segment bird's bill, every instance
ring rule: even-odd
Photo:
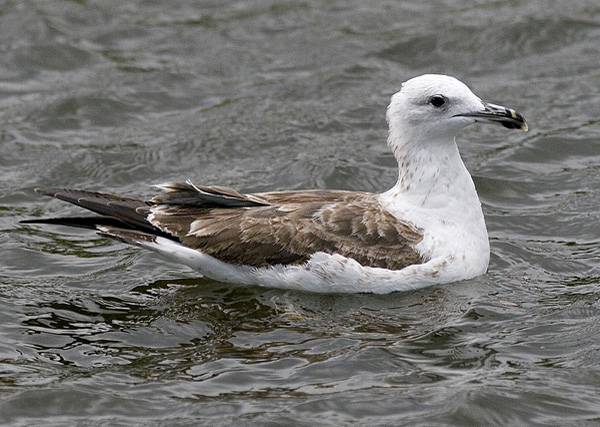
[[[485,104],[485,108],[482,110],[470,113],[461,114],[458,116],[471,117],[477,121],[497,123],[509,129],[518,129],[524,131],[528,131],[528,124],[522,115],[513,109],[498,105],[492,104]]]

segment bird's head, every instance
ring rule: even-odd
[[[500,124],[507,128],[517,129],[528,131],[527,123],[521,114],[512,109],[484,102],[471,91],[465,84],[453,77],[433,74],[426,74],[411,79],[403,83],[400,90],[393,95],[387,111],[387,117],[391,133],[394,129],[404,134],[404,138],[416,137],[421,140],[453,140],[454,135],[461,129],[475,122],[483,122]]]

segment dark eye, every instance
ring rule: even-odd
[[[440,107],[444,105],[446,101],[446,99],[444,96],[440,95],[433,95],[429,100],[430,104],[434,106],[435,107]]]

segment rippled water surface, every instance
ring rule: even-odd
[[[540,1],[210,1],[7,1],[0,3],[0,423],[10,425],[409,425],[413,426],[596,425],[600,424],[600,69],[600,6],[596,0],[566,2]],[[530,121],[530,133],[508,132],[500,127],[474,126],[459,135],[459,146],[481,196],[491,240],[490,273],[474,280],[411,292],[386,295],[322,295],[226,285],[203,278],[141,250],[82,230],[20,225],[18,219],[77,213],[77,208],[39,197],[31,191],[37,185],[73,186],[147,197],[154,193],[149,184],[178,179],[231,186],[243,191],[317,187],[384,191],[395,182],[396,164],[386,146],[385,107],[403,80],[425,72],[452,74],[467,82],[482,99],[516,108]]]

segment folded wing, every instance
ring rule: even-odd
[[[87,191],[47,188],[36,191],[83,207],[101,215],[94,217],[64,218],[44,220],[31,220],[26,222],[46,222],[77,226],[97,227],[107,234],[132,242],[151,239],[157,235],[170,238],[228,263],[261,267],[277,264],[303,264],[316,252],[339,254],[357,261],[362,265],[397,270],[423,261],[414,247],[422,238],[422,231],[408,223],[398,220],[379,204],[376,195],[369,193],[329,190],[298,191],[243,194],[229,188],[198,186],[188,182],[182,183],[170,183],[159,186],[165,191],[148,202],[137,199]]]

